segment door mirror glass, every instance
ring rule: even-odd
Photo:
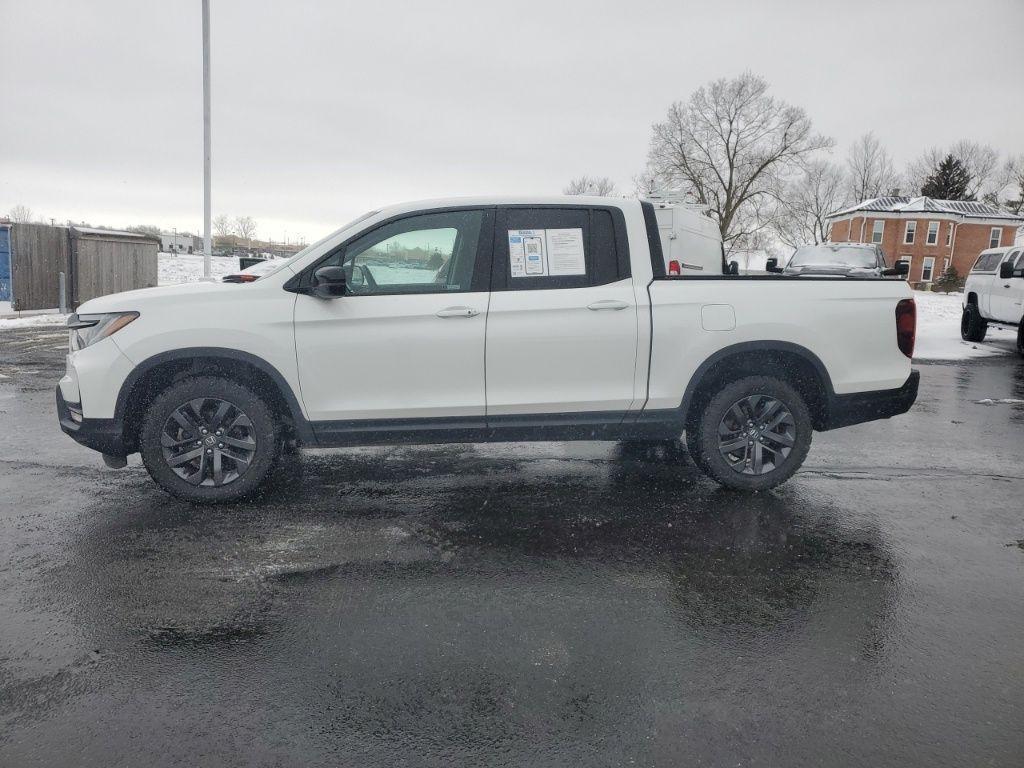
[[[882,273],[885,276],[907,276],[909,273],[909,262],[903,260],[899,260],[894,264],[893,268],[883,270]]]
[[[767,259],[766,264],[766,271],[773,273],[783,271],[778,268],[778,258],[772,257]]]
[[[999,279],[1010,279],[1013,275],[1013,265],[1011,260],[1005,260],[1000,264],[999,273]]]

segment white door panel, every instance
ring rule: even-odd
[[[633,404],[637,341],[637,310],[632,283],[629,279],[597,287],[538,290],[513,290],[493,292],[488,313],[486,359],[487,381],[487,411],[489,415],[628,410]]]
[[[992,319],[1007,322],[1016,322],[1021,319],[1022,309],[1021,303],[1024,292],[1024,279],[1016,277],[1005,279],[999,277],[997,267],[997,273],[990,284],[990,296],[989,315]],[[1017,261],[1018,251],[1012,251],[1005,260],[1013,263]]]
[[[485,323],[488,293],[472,293],[374,296],[346,296],[331,300],[299,295],[295,310],[296,351],[303,400],[311,420],[387,419],[485,415],[484,362]]]

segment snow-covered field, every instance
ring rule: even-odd
[[[203,274],[204,256],[196,255],[160,253],[158,267],[158,285],[169,285],[192,282],[196,282],[202,278]],[[211,262],[211,274],[217,281],[226,275],[239,272],[239,261],[237,257],[212,257]]]
[[[962,294],[945,294],[915,291],[914,296],[917,305],[918,327],[914,360],[957,360],[1015,354],[1016,329],[1002,329],[990,326],[985,341],[979,343],[963,342],[960,337],[960,326]],[[196,255],[175,255],[161,253],[159,263],[159,284],[166,285],[195,282],[201,279],[203,272],[203,257]],[[64,317],[56,314],[48,314],[0,320],[0,328],[4,328],[59,324],[64,322]],[[373,265],[374,273],[390,272],[392,281],[425,282],[424,276],[430,271]],[[238,257],[219,257],[213,259],[211,265],[214,279],[239,271]]]

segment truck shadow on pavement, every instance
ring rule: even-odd
[[[363,451],[305,458],[285,486],[244,504],[210,508],[192,507],[167,498],[146,484],[138,489],[143,498],[114,513],[106,502],[87,504],[81,515],[89,520],[66,575],[77,583],[66,588],[83,598],[81,617],[104,615],[116,620],[94,628],[106,635],[114,626],[162,645],[236,642],[258,638],[287,622],[289,594],[347,589],[346,584],[374,581],[381,591],[418,580],[437,586],[439,601],[446,586],[483,571],[512,585],[526,573],[528,581],[552,568],[566,571],[568,580],[608,579],[615,589],[657,596],[675,620],[691,629],[770,633],[806,622],[817,601],[839,597],[864,654],[876,653],[896,582],[896,567],[876,529],[844,525],[842,510],[788,488],[755,496],[721,491],[677,458],[553,455],[532,458],[480,452],[470,446]]]

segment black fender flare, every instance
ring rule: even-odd
[[[715,365],[730,357],[751,352],[782,352],[799,356],[813,367],[824,387],[822,402],[825,407],[830,409],[836,396],[830,376],[824,364],[817,355],[808,349],[795,343],[780,341],[751,341],[737,343],[721,349],[714,353],[698,366],[687,385],[679,407],[681,415],[685,419],[691,405],[695,393],[707,372]]]
[[[219,358],[248,364],[266,374],[278,389],[289,411],[294,424],[296,435],[302,443],[316,445],[316,438],[301,408],[299,401],[291,387],[281,373],[272,365],[258,356],[240,350],[217,347],[188,347],[158,353],[145,359],[136,365],[123,382],[119,391],[115,406],[114,422],[123,426],[131,394],[138,383],[150,370],[165,363],[200,358]]]

